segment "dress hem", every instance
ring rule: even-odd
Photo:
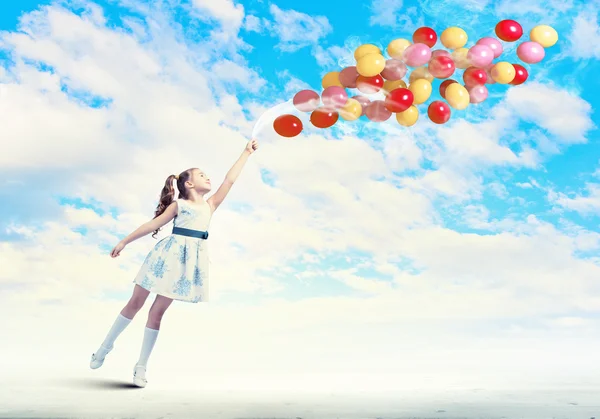
[[[191,299],[183,299],[181,295],[169,293],[162,292],[164,291],[157,290],[153,287],[149,288],[145,287],[140,283],[136,281],[133,281],[135,284],[148,291],[157,295],[160,295],[169,298],[173,300],[185,302],[195,304],[197,304],[201,302],[206,302],[208,301],[204,299],[198,300],[200,301],[195,301]]]

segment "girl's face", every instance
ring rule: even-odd
[[[194,189],[198,192],[207,192],[211,190],[211,186],[210,179],[206,173],[199,169],[194,169],[191,176],[190,180],[193,184]]]

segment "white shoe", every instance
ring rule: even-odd
[[[136,364],[134,368],[133,384],[137,386],[138,387],[144,388],[145,387],[147,383],[146,376],[146,368],[145,366]]]
[[[97,356],[96,353],[92,354],[90,364],[90,368],[93,369],[97,369],[99,368],[103,365],[106,355],[113,349],[111,348],[107,350],[103,347],[100,347],[106,350],[106,354],[102,357]]]

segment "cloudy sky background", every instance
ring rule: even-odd
[[[385,46],[394,38],[406,37],[424,23],[439,31],[458,24],[468,32],[471,45],[480,37],[493,35],[494,24],[505,17],[518,20],[527,32],[537,24],[551,24],[561,37],[540,65],[528,66],[530,78],[522,87],[490,86],[491,98],[483,104],[455,114],[446,126],[435,126],[424,118],[410,130],[399,127],[393,118],[381,125],[343,122],[327,131],[308,128],[296,139],[275,138],[266,125],[255,131],[263,146],[250,160],[226,202],[214,216],[211,228],[211,304],[203,305],[176,304],[168,310],[150,366],[153,376],[212,374],[215,381],[233,373],[238,383],[255,383],[300,388],[394,388],[398,386],[471,386],[538,385],[549,377],[551,385],[597,385],[600,338],[600,148],[596,114],[600,49],[599,3],[582,1],[533,3],[475,0],[356,2],[230,1],[114,1],[15,2],[0,6],[0,322],[3,334],[0,367],[16,372],[24,368],[89,375],[88,360],[132,291],[132,279],[155,239],[147,237],[127,247],[120,258],[112,261],[107,252],[124,236],[151,217],[165,177],[189,167],[202,167],[218,185],[245,145],[259,117],[269,108],[290,109],[285,103],[302,87],[319,88],[322,75],[348,63],[356,44],[370,42]],[[127,378],[138,354],[147,305],[118,342],[105,373]],[[515,63],[515,45],[506,45],[508,58]]]

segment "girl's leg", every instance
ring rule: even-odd
[[[134,316],[143,306],[150,292],[136,284],[132,296],[115,320],[104,341],[96,352],[92,356],[90,367],[94,369],[99,368],[103,364],[105,356],[110,352],[116,339],[129,324]]]
[[[149,312],[148,318],[144,334],[144,338],[139,359],[134,369],[134,382],[137,386],[144,387],[146,383],[145,373],[149,357],[156,342],[162,318],[164,314],[173,301],[172,299],[159,295],[158,294]]]

